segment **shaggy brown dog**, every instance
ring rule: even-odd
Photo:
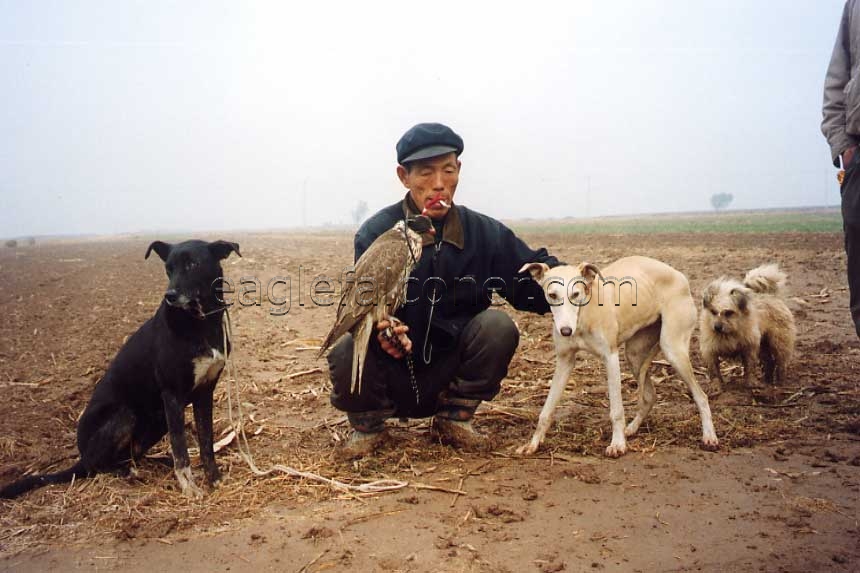
[[[700,316],[700,350],[713,384],[721,385],[723,380],[720,370],[720,358],[740,357],[744,367],[744,382],[750,385],[756,359],[761,362],[764,382],[771,384],[784,381],[794,350],[796,331],[793,315],[782,299],[781,293],[786,281],[786,274],[780,271],[776,263],[758,267],[748,272],[742,283],[722,277],[712,282],[703,292],[703,309]]]

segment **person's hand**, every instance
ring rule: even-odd
[[[382,349],[391,356],[397,359],[403,358],[404,354],[398,348],[389,342],[383,334],[383,331],[392,325],[389,320],[381,320],[375,325],[378,332],[377,336]],[[412,346],[412,342],[406,334],[410,328],[406,325],[401,323],[396,323],[393,327],[394,334],[399,340],[406,352],[411,352]]]
[[[850,166],[853,160],[854,156],[857,151],[858,147],[856,145],[848,148],[843,152],[841,157],[842,161],[842,168],[845,169]]]

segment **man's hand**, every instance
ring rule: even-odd
[[[391,326],[390,320],[381,320],[375,325],[378,332],[377,336],[382,349],[391,356],[397,359],[403,358],[404,354],[395,346],[390,343],[383,334],[384,330]],[[411,351],[412,347],[412,342],[406,334],[410,328],[406,325],[398,322],[393,328],[394,334],[399,340],[407,353]]]
[[[846,170],[849,165],[850,166],[854,158],[854,156],[857,151],[858,147],[856,145],[846,149],[841,155],[842,163],[842,168]]]

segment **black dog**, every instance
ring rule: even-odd
[[[100,472],[121,471],[140,458],[169,431],[175,472],[184,495],[199,496],[203,492],[193,483],[184,428],[184,409],[190,402],[193,407],[201,458],[208,484],[213,485],[220,476],[214,457],[212,420],[213,392],[225,363],[224,332],[222,322],[224,308],[216,295],[223,273],[220,262],[234,252],[241,257],[238,244],[224,241],[207,242],[192,240],[173,245],[158,241],[153,242],[146,251],[145,259],[154,250],[165,263],[169,284],[162,303],[155,314],[123,346],[96,387],[77,427],[77,443],[81,458],[72,468],[56,473],[26,477],[0,490],[0,498],[11,498],[43,485],[68,482],[74,478],[88,477]]]

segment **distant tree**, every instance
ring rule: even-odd
[[[352,217],[353,221],[356,225],[362,222],[366,215],[369,209],[367,202],[361,199],[356,205],[352,211]]]
[[[733,195],[730,193],[718,193],[712,195],[710,199],[711,204],[714,209],[718,211],[724,209],[730,205],[733,199]]]
[[[14,248],[18,246],[18,242],[15,240],[10,240],[12,239],[5,241],[5,246],[9,248]]]

